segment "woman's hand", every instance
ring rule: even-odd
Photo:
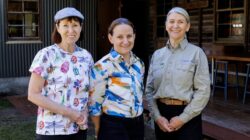
[[[156,120],[156,122],[157,124],[163,132],[171,132],[174,131],[170,128],[172,127],[169,127],[169,122],[165,117],[161,116]]]
[[[82,112],[69,108],[68,108],[66,112],[66,114],[64,114],[65,116],[69,118],[71,122],[76,122],[78,125],[78,123],[81,124],[81,122],[85,121],[84,120],[84,117],[82,113]]]
[[[88,110],[86,109],[87,110],[81,111],[81,116],[80,117],[76,122],[77,124],[81,126],[82,125],[86,124],[88,119]]]
[[[184,122],[180,120],[176,115],[175,117],[171,118],[169,125],[169,127],[173,129],[175,131],[181,128],[184,124]]]

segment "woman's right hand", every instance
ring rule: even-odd
[[[165,117],[161,116],[160,117],[156,119],[156,122],[160,129],[164,132],[172,132],[173,131],[172,128],[169,127],[169,122]]]
[[[81,111],[81,117],[75,122],[79,125],[83,125],[87,124],[88,116],[88,110],[86,109],[87,110]]]
[[[72,122],[76,122],[77,124],[81,124],[85,119],[85,117],[82,112],[69,108],[68,109],[66,115],[71,121]]]

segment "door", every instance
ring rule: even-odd
[[[124,0],[122,1],[121,16],[129,19],[134,25],[136,30],[136,34],[135,45],[133,49],[133,52],[140,58],[144,61],[146,68],[146,76],[149,62],[149,52],[151,51],[149,47],[149,41],[148,36],[149,36],[148,32],[149,28],[149,1],[147,0]]]
[[[97,46],[97,60],[98,60],[108,53],[110,53],[109,52],[111,48],[111,44],[109,43],[107,31],[110,24],[113,20],[119,17],[120,17],[121,9],[120,11],[121,4],[121,0],[98,0],[97,12],[98,16],[97,20],[97,30],[98,34],[97,41],[98,41]]]

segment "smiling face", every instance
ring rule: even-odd
[[[64,19],[62,19],[57,25],[57,30],[59,34],[60,34],[62,39],[61,43],[69,45],[74,45],[77,41],[79,39],[82,28],[80,23],[79,22],[79,21]]]
[[[126,24],[118,24],[120,25],[116,25],[113,29],[113,33],[111,34],[110,32],[108,36],[109,40],[114,47],[114,50],[118,52],[118,53],[124,57],[129,57],[130,53],[130,52],[133,48],[135,39],[135,34],[132,27],[130,25]]]
[[[166,23],[166,30],[168,33],[170,40],[179,41],[183,39],[185,35],[185,33],[189,31],[190,25],[186,20],[184,16],[180,14],[176,13],[170,13],[172,14],[168,15]]]

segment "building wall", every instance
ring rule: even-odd
[[[85,17],[84,26],[83,28],[84,34],[83,40],[80,41],[80,46],[81,46],[89,51],[92,55],[95,60],[96,60],[97,56],[97,4],[98,0],[76,0],[76,5],[78,5]]]
[[[41,42],[37,43],[11,43],[7,42],[5,32],[1,31],[0,34],[0,78],[29,76],[28,70],[31,63],[37,51],[51,44],[51,35],[53,28],[53,19],[55,12],[62,8],[69,6],[73,6],[80,10],[84,14],[85,18],[83,31],[84,36],[82,41],[81,39],[78,44],[82,47],[90,51],[95,58],[96,38],[96,12],[95,12],[97,0],[80,0],[82,1],[74,0],[65,0],[61,1],[47,0],[41,0],[42,4],[41,5],[42,12],[40,16],[41,16],[43,29],[41,33],[43,34]],[[5,26],[6,2],[8,1],[0,1],[0,21],[1,23],[0,28],[4,30]]]
[[[149,58],[151,56],[154,51],[156,47],[155,47],[157,42],[156,41],[156,28],[154,28],[156,25],[156,0],[149,0],[149,21],[148,19],[149,23],[148,22],[149,30],[148,36],[149,42],[149,56],[150,54]]]
[[[213,37],[214,25],[214,21],[213,4],[211,0],[210,3],[209,2],[208,7],[197,9],[192,9],[188,10],[189,14],[190,14],[191,26],[189,33],[189,41],[201,47],[211,46],[213,43]]]
[[[245,32],[246,30],[245,40],[237,44],[232,41],[231,42],[233,43],[230,43],[230,39],[228,39],[229,42],[226,41],[216,42],[215,37],[216,36],[215,31],[215,0],[193,0],[189,2],[191,3],[182,4],[181,6],[180,2],[189,1],[187,0],[172,0],[173,6],[179,6],[185,8],[188,12],[190,16],[191,20],[191,27],[189,32],[188,33],[188,38],[190,42],[197,45],[201,47],[205,50],[207,54],[212,54],[223,53],[226,51],[232,52],[237,51],[249,52],[250,47],[250,34],[249,30],[250,28],[250,24],[246,24],[250,22],[250,14],[249,12],[250,2],[246,0],[245,3],[245,12],[246,18],[245,16],[246,25]],[[156,36],[157,16],[157,12],[156,14],[157,8],[157,0],[150,0],[151,5],[150,6],[150,18],[152,19],[153,27],[152,31],[155,36],[152,37],[154,43],[155,49],[156,49],[160,48],[164,46],[167,40],[167,36],[166,38],[160,38]],[[203,2],[202,6],[201,4],[200,6],[198,2]],[[171,2],[171,0],[170,0],[166,2]],[[206,2],[208,4],[203,4]],[[225,3],[227,2],[226,0]]]
[[[2,32],[2,31],[4,28],[3,24],[4,26],[4,16],[0,16],[0,31],[1,29],[0,34],[0,73],[3,73],[1,72],[2,70],[3,64],[3,60],[4,58],[1,52],[2,50],[4,37],[1,32]],[[3,15],[4,8],[3,7],[3,1],[0,1],[0,15]]]

